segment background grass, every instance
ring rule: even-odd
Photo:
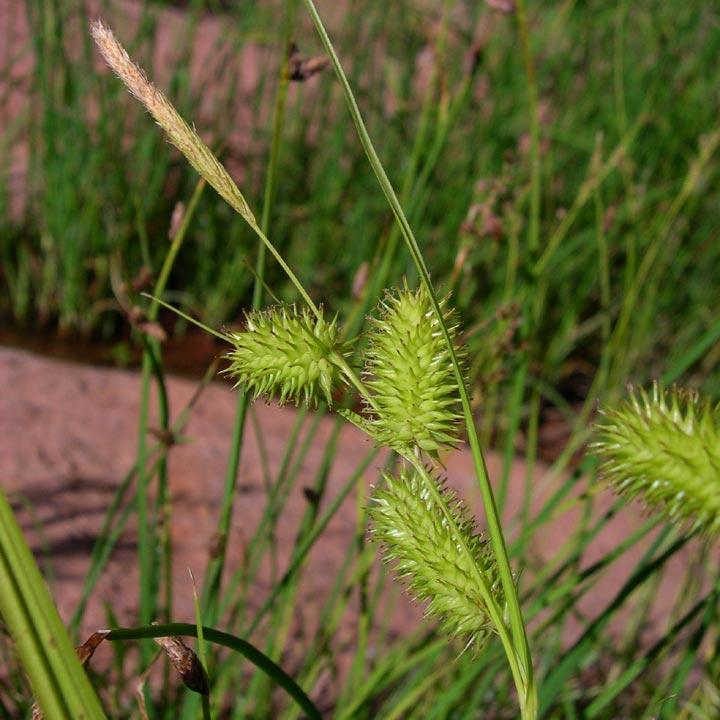
[[[719,398],[717,362],[720,192],[718,188],[720,12],[707,2],[552,2],[528,6],[528,32],[534,77],[529,78],[515,16],[501,16],[482,3],[447,2],[440,8],[417,2],[374,3],[348,0],[346,11],[328,19],[331,32],[381,158],[399,194],[437,285],[451,291],[466,333],[483,436],[511,456],[521,444],[532,467],[547,419],[559,414],[568,429],[567,443],[553,453],[559,473],[588,438],[588,419],[596,399],[617,397],[626,381],[677,380]],[[29,51],[35,59],[26,109],[5,128],[0,146],[0,312],[5,322],[114,340],[128,332],[117,295],[146,269],[157,276],[167,251],[167,232],[174,204],[189,201],[198,179],[113,78],[97,69],[81,4],[66,0],[26,3],[30,47],[10,43],[4,70],[8,101],[14,65]],[[270,235],[317,302],[324,302],[356,330],[381,289],[415,273],[353,130],[337,85],[330,72],[291,86],[279,135],[271,123],[284,49],[282,23],[293,4],[191,3],[173,46],[173,62],[154,54],[165,5],[143,4],[135,37],[123,35],[129,49],[237,174],[252,208],[268,207]],[[569,652],[559,643],[565,625],[601,574],[654,527],[650,522],[595,566],[582,564],[583,555],[613,514],[592,518],[593,464],[585,460],[534,518],[522,516],[512,553],[520,570],[535,529],[569,503],[573,487],[586,482],[585,515],[556,561],[526,584],[525,607],[534,624],[542,710],[549,717],[678,717],[679,705],[705,680],[696,704],[711,718],[717,678],[713,647],[715,591],[696,588],[697,567],[677,586],[695,588],[693,605],[681,597],[658,646],[648,649],[640,641],[660,576],[684,541],[666,529],[657,537],[626,587],[597,617],[582,620],[585,632]],[[354,667],[338,692],[337,717],[513,717],[499,649],[492,645],[478,658],[448,647],[430,631],[387,644],[371,662],[364,653],[370,637],[360,630]],[[252,302],[257,249],[245,225],[212,193],[204,192],[194,211],[165,296],[214,327],[232,321]],[[377,618],[361,519],[357,537],[348,548],[348,576],[326,607],[328,634],[342,615],[348,586],[362,592],[369,629]],[[294,579],[282,585],[265,626],[268,655],[280,658],[290,639],[287,618],[298,588]],[[235,703],[232,717],[294,716],[260,674],[248,680],[247,704]],[[208,16],[221,22],[220,39],[212,52],[228,59],[222,76],[189,72]],[[629,620],[623,646],[606,645],[602,632],[635,588],[646,594]],[[28,168],[21,216],[10,214],[11,152],[27,146]],[[244,598],[253,578],[250,572],[225,590],[239,632],[255,628],[262,620],[243,618]],[[312,687],[322,666],[326,638],[320,634],[293,674],[303,687]],[[321,47],[299,7],[289,32],[307,57]],[[271,263],[264,280],[278,297],[293,301],[294,289]],[[310,510],[297,541],[298,552],[323,530],[322,517]],[[276,523],[291,474],[277,479],[266,523]],[[235,663],[220,665],[217,696],[221,703],[238,678]],[[244,85],[242,63],[249,45],[261,70],[251,91]],[[266,194],[270,152],[278,154],[272,203]],[[102,10],[109,23],[122,27],[124,12],[110,4]],[[699,556],[711,582],[716,575],[710,553]],[[171,718],[179,702],[167,702],[154,712]],[[501,504],[508,473],[497,480]],[[701,646],[708,653],[705,665],[695,658]]]
[[[616,310],[618,296],[627,292],[648,249],[659,244],[625,341],[633,361],[615,371],[617,381],[632,367],[637,380],[681,360],[691,346],[714,331],[717,192],[717,163],[709,162],[672,218],[666,216],[679,195],[702,136],[716,130],[718,109],[716,57],[719,47],[716,12],[702,3],[555,2],[529,11],[539,99],[541,157],[540,236],[547,243],[577,199],[578,191],[593,173],[593,155],[605,161],[619,145],[624,149],[594,197],[587,197],[544,270],[552,277],[537,325],[533,355],[555,387],[575,359],[599,365],[602,317]],[[513,17],[501,17],[482,4],[455,3],[445,32],[438,31],[438,12],[407,1],[383,7],[353,1],[332,26],[370,130],[393,183],[404,190],[406,208],[439,285],[451,286],[467,327],[487,319],[526,293],[535,259],[522,250],[513,258],[513,241],[527,233],[529,180],[527,87]],[[9,150],[25,144],[30,152],[22,218],[1,217],[3,271],[2,316],[18,323],[114,335],[124,322],[113,309],[112,272],[135,279],[144,265],[157,273],[173,205],[188,197],[195,178],[110,75],[96,73],[81,5],[57,1],[26,4],[35,64],[26,112],[6,130],[0,184],[7,203]],[[388,211],[357,141],[351,135],[336,83],[327,74],[292,88],[283,130],[272,237],[321,302],[345,298],[362,263],[371,263],[394,233]],[[276,5],[224,10],[217,56],[232,59],[248,44],[256,45],[260,74],[250,95],[231,76],[190,78],[197,24],[206,20],[208,9],[191,2],[184,32],[173,32],[173,59],[155,72],[159,5],[145,5],[131,50],[176,103],[219,146],[228,139],[223,157],[244,176],[243,186],[254,206],[259,207],[272,132],[268,120],[281,54]],[[233,319],[250,298],[252,253],[247,230],[218,199],[208,192],[195,217],[191,240],[170,281],[177,297],[213,327]],[[318,53],[318,42],[300,13],[293,34],[306,56]],[[412,271],[407,256],[398,249],[387,262],[390,282]],[[704,384],[714,391],[717,382],[710,362],[693,364]],[[267,281],[283,298],[293,295],[273,266]],[[608,272],[610,307],[603,307],[600,261]],[[29,51],[10,43],[10,59]],[[602,231],[606,258],[599,258],[598,231]]]

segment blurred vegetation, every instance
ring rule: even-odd
[[[525,242],[530,195],[529,120],[526,77],[512,15],[502,16],[483,3],[454,3],[447,27],[439,23],[440,9],[414,2],[366,3],[356,0],[330,25],[373,138],[403,199],[438,285],[452,289],[466,327],[498,327],[514,303],[524,304],[544,285],[531,340],[540,376],[555,386],[581,362],[600,365],[603,323],[619,309],[618,297],[638,294],[625,338],[618,338],[612,371],[617,380],[631,372],[638,381],[677,362],[716,396],[715,352],[687,360],[692,347],[709,348],[720,330],[713,309],[718,304],[718,165],[712,154],[688,181],[703,137],[718,129],[717,57],[720,44],[717,10],[706,3],[554,2],[530,7],[530,30],[538,93],[540,167],[538,253],[529,252]],[[84,5],[69,0],[26,3],[30,48],[11,44],[10,58],[31,52],[35,60],[25,111],[5,131],[0,157],[2,284],[0,311],[5,321],[113,337],[124,324],[113,297],[112,278],[130,280],[159,270],[174,204],[189,199],[195,177],[113,78],[98,69],[85,29]],[[330,73],[293,85],[283,129],[272,237],[319,300],[338,304],[365,262],[376,269],[382,256],[389,284],[412,272],[407,256],[396,245],[391,217],[358,143],[348,130],[347,113]],[[283,52],[275,4],[190,3],[184,25],[171,24],[171,51],[154,52],[166,21],[161,4],[142,5],[129,47],[185,116],[192,119],[235,171],[254,208],[260,206],[272,131],[269,118]],[[250,301],[254,247],[244,226],[218,198],[207,192],[196,215],[188,242],[170,280],[171,297],[214,327],[232,320]],[[21,217],[8,214],[11,152],[25,146],[29,154]],[[319,45],[305,17],[298,12],[293,36],[304,56],[317,55]],[[211,25],[217,21],[219,36],[209,52],[222,63],[192,64]],[[293,300],[293,291],[273,265],[267,281],[279,296]],[[536,262],[560,227],[563,236],[538,276]],[[248,56],[256,64],[250,83],[242,81]],[[103,13],[122,20],[123,12],[109,4]],[[603,259],[609,274],[603,300]],[[641,279],[637,270],[652,253]]]

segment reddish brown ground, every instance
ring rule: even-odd
[[[135,459],[141,378],[136,372],[84,366],[40,357],[19,350],[0,348],[0,483],[11,498],[32,548],[41,556],[46,542],[54,570],[53,591],[63,617],[68,618],[75,607],[91,550],[110,501]],[[224,383],[215,381],[201,394],[183,434],[191,440],[170,449],[169,482],[173,500],[172,523],[175,620],[192,621],[193,615],[187,567],[201,580],[216,527],[237,395]],[[228,544],[231,564],[237,564],[243,546],[251,537],[267,500],[259,444],[260,437],[272,480],[278,468],[297,416],[295,410],[256,403],[241,457],[234,522]],[[328,593],[356,527],[357,495],[352,492],[313,550],[298,609],[307,623]],[[111,603],[121,623],[135,624],[137,601],[136,541],[133,529],[126,532],[89,604],[84,628],[89,632],[105,625],[103,602]],[[279,571],[284,569],[298,523],[308,502],[302,488],[312,486],[335,421],[328,415],[321,420],[319,433],[300,469],[300,475],[278,527]],[[372,445],[355,427],[347,426],[342,429],[321,509],[327,507]],[[530,564],[541,568],[569,538],[579,515],[571,509],[540,529],[532,542]],[[477,515],[482,515],[479,494],[473,478],[469,453],[462,449],[446,459],[449,480]],[[620,513],[595,540],[582,563],[585,567],[606,554],[641,521],[634,511]],[[639,550],[618,564],[581,606],[590,615],[599,610],[626,577]],[[526,469],[520,458],[513,463],[506,516],[511,528],[522,498]],[[198,383],[171,377],[168,382],[172,419],[176,418],[194,393]],[[403,597],[396,605],[396,631],[407,633],[421,620],[419,610]],[[534,508],[557,481],[538,466],[533,477]],[[374,461],[357,490],[363,502],[381,464]],[[252,593],[255,607],[266,596],[271,580],[266,571]],[[491,477],[498,479],[502,462],[494,452],[486,456]],[[599,495],[598,512],[610,506],[611,496],[605,491]],[[345,622],[351,641],[353,622],[351,612]],[[577,493],[585,488],[581,479]]]

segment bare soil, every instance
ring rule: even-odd
[[[28,540],[43,566],[52,566],[52,590],[63,618],[68,619],[76,606],[92,548],[112,497],[135,461],[141,378],[137,372],[85,366],[38,356],[19,350],[0,347],[0,485],[10,496]],[[189,442],[172,446],[169,456],[169,484],[172,497],[172,516],[174,620],[193,622],[192,593],[187,568],[201,581],[216,531],[237,396],[225,382],[212,382],[201,395],[182,434]],[[236,568],[266,504],[268,483],[274,481],[298,416],[297,410],[255,403],[246,435],[237,481],[234,519],[229,540],[229,572]],[[373,462],[312,550],[298,608],[302,623],[312,628],[312,618],[328,594],[356,530],[358,494],[364,503],[382,465],[382,456]],[[104,603],[110,603],[121,624],[135,624],[138,592],[135,528],[128,527],[89,603],[83,627],[87,633],[106,625]],[[285,570],[299,522],[309,500],[304,489],[313,486],[333,431],[335,417],[321,417],[318,434],[300,468],[300,475],[278,525],[276,577]],[[320,511],[324,510],[343,487],[372,445],[351,425],[341,430]],[[577,508],[565,511],[538,530],[527,560],[530,568],[541,568],[570,538],[580,514]],[[460,450],[445,458],[450,485],[456,488],[482,523],[482,506],[468,450]],[[593,543],[581,564],[587,566],[606,555],[642,521],[640,513],[631,508],[617,514]],[[639,557],[640,547],[618,561],[580,608],[591,618],[619,588]],[[512,464],[505,517],[511,538],[526,484],[526,466],[519,457]],[[171,416],[174,420],[194,395],[198,382],[170,377],[168,382]],[[395,604],[395,632],[408,633],[421,622],[421,610],[404,597]],[[543,465],[535,467],[531,481],[534,510],[558,482]],[[266,567],[251,595],[256,608],[268,594],[274,573]],[[490,451],[487,461],[491,478],[500,478],[502,458]],[[605,490],[598,495],[596,513],[606,512],[613,497]],[[347,616],[345,623],[351,636],[354,618]],[[566,641],[571,642],[580,628],[567,632]],[[689,557],[677,558],[679,572]],[[580,480],[575,496],[587,489]],[[301,439],[312,420],[304,421]],[[664,607],[655,608],[660,622]],[[674,595],[668,587],[668,603]]]

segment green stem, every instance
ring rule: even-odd
[[[314,314],[319,317],[319,311],[267,238],[275,192],[279,153],[288,87],[288,76],[287,67],[294,14],[294,0],[287,0],[285,4],[285,15],[283,39],[284,54],[280,72],[280,78],[273,118],[273,131],[268,170],[266,178],[260,228],[248,220],[260,239],[255,269],[255,283],[253,293],[252,308],[257,311],[262,305],[266,258],[266,247],[270,250],[283,267]],[[232,434],[232,441],[226,469],[223,498],[218,529],[223,544],[228,535],[233,511],[236,486],[249,399],[245,392],[239,392]],[[209,563],[205,576],[203,603],[206,619],[213,624],[217,622],[220,596],[220,584],[225,562],[225,550]]]
[[[147,471],[147,435],[149,408],[150,379],[153,372],[158,382],[160,426],[167,430],[169,418],[169,412],[163,379],[159,343],[145,335],[142,368],[140,415],[138,428],[137,479],[138,546],[140,582],[139,617],[141,622],[148,623],[154,619],[156,608],[155,593],[158,587],[157,572],[157,549],[153,541],[155,525],[150,521],[148,491],[150,477]],[[181,225],[173,239],[154,287],[154,294],[159,297],[163,294],[172,268],[185,237],[205,185],[204,180],[200,180],[191,199]],[[156,321],[159,310],[158,303],[152,303],[148,311],[148,319],[152,322]],[[167,465],[162,461],[158,468],[159,478],[164,479]],[[144,662],[150,662],[152,655],[149,649],[142,652]]]
[[[147,435],[152,361],[150,355],[151,349],[146,346],[143,352],[141,380],[141,393],[137,444],[137,500],[139,579],[139,618],[141,623],[148,623],[154,619],[153,589],[155,585],[152,570],[153,566],[152,559],[154,551],[150,544],[152,530],[149,526],[148,493],[149,479],[147,471]],[[144,663],[149,663],[152,654],[146,650],[142,654]]]
[[[541,161],[539,149],[539,129],[538,92],[536,76],[533,60],[528,26],[525,0],[516,0],[516,16],[527,82],[527,95],[530,130],[530,212],[528,234],[528,247],[533,255],[539,247],[539,240],[541,184]]]
[[[422,281],[428,291],[431,303],[439,320],[443,336],[448,347],[458,386],[474,464],[485,508],[489,534],[498,565],[500,577],[507,602],[513,641],[511,648],[506,646],[511,667],[517,660],[520,672],[513,674],[517,687],[523,718],[531,718],[536,716],[536,692],[530,651],[517,593],[499,518],[482,450],[480,446],[464,377],[436,295],[433,289],[427,268],[416,240],[370,138],[349,84],[320,17],[312,0],[304,0],[315,26],[340,82],[362,145],[368,157],[374,172],[400,227],[407,246]]]
[[[284,670],[246,640],[204,625],[201,629],[203,638],[208,642],[226,647],[242,655],[264,672],[293,698],[308,716],[314,720],[321,720],[321,716],[317,708],[306,694]],[[151,638],[181,636],[198,637],[198,626],[188,623],[170,623],[161,625],[151,625],[127,628],[115,628],[109,631],[106,639],[112,641],[121,641]]]
[[[191,222],[204,189],[206,185],[206,181],[202,177],[197,184],[183,217],[181,224],[171,242],[170,248],[166,254],[153,291],[154,295],[160,297],[164,291],[171,271],[188,230]],[[148,311],[148,319],[152,321],[156,321],[159,311],[157,305],[153,302]]]

